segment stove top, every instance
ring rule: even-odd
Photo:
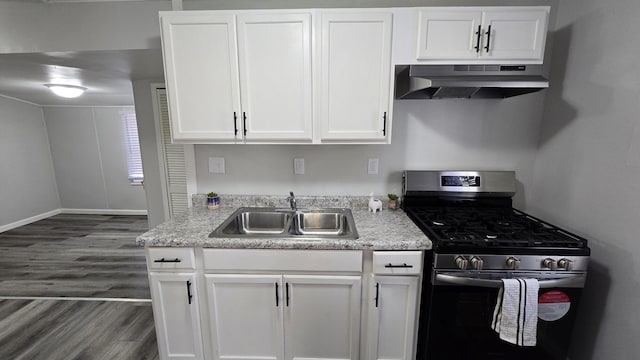
[[[468,251],[494,253],[542,253],[551,249],[555,252],[562,249],[568,254],[583,254],[588,251],[586,240],[536,218],[510,207],[467,207],[445,206],[412,206],[404,209],[407,213],[422,230],[426,232],[434,244],[434,249],[441,253],[451,253]]]

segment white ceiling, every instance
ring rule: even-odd
[[[81,52],[37,53],[25,54],[0,54],[0,94],[44,106],[53,105],[96,106],[133,105],[132,79],[163,79],[163,68],[160,48],[149,50],[87,51]],[[42,84],[60,82],[84,86],[88,88],[85,94],[75,99],[68,99],[56,96]]]

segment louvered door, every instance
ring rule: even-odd
[[[165,89],[158,89],[158,100],[159,112],[162,136],[162,158],[165,170],[166,186],[169,215],[171,217],[185,211],[188,206],[188,201],[187,180],[185,162],[185,145],[171,144],[170,121],[167,99],[167,94]]]

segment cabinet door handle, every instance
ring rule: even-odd
[[[395,265],[390,263],[383,266],[386,268],[412,268],[413,266],[414,265],[409,265],[405,263],[399,265]]]
[[[246,112],[243,112],[243,133],[245,138],[247,134],[247,128],[246,121],[247,119]]]
[[[379,283],[376,283],[376,287],[375,302],[375,307],[377,308],[379,304]]]
[[[383,126],[382,133],[383,131],[383,136],[386,136],[386,128],[387,116],[387,112],[384,112],[383,115]]]
[[[234,130],[234,134],[236,137],[238,133],[237,122],[237,113],[235,112],[233,112],[233,116]]]
[[[275,284],[275,291],[276,307],[280,306],[279,305],[279,301],[278,288],[279,286],[277,282]]]
[[[491,25],[489,25],[488,28],[487,32],[485,33],[487,36],[487,43],[485,47],[486,52],[488,53],[489,51],[490,46],[491,30]]]
[[[286,295],[285,297],[286,303],[287,308],[289,305],[290,296],[289,293],[289,285],[287,282],[285,285]]]
[[[191,282],[187,280],[186,283],[188,299],[188,304],[191,304],[192,300],[192,296],[190,288],[191,284]]]
[[[154,260],[155,263],[177,263],[181,262],[181,259],[177,258],[176,258],[172,260],[167,260],[164,258],[160,258],[162,259]]]
[[[478,29],[475,33],[477,37],[476,46],[473,48],[477,51],[475,52],[478,53],[480,52],[480,44],[482,32],[481,29],[481,25],[478,25]]]

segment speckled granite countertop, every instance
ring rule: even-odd
[[[221,196],[222,207],[215,210],[208,210],[203,204],[203,196],[194,195],[194,207],[180,215],[139,236],[135,242],[140,246],[228,248],[249,249],[337,249],[412,250],[420,250],[431,249],[431,242],[426,236],[408,217],[402,210],[390,210],[385,208],[382,212],[374,213],[367,211],[367,197],[296,197],[300,208],[351,208],[359,236],[357,240],[334,239],[270,238],[209,238],[209,234],[214,230],[240,206],[259,206],[287,207],[286,198],[270,196]]]

